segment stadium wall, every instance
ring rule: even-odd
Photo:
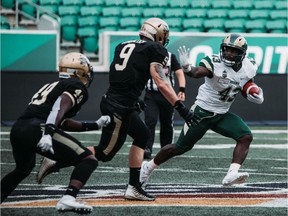
[[[245,99],[239,93],[231,109],[231,111],[239,115],[250,124],[269,125],[280,125],[287,124],[287,74],[259,74],[255,79],[256,83],[263,88],[264,92],[265,100],[263,104],[259,105],[251,103]],[[44,84],[58,79],[58,74],[55,72],[43,72],[39,73],[31,72],[10,72],[1,71],[1,125],[8,125],[15,121],[19,115],[29,103],[34,93]],[[83,107],[83,108],[76,118],[79,120],[96,120],[100,115],[99,104],[102,96],[105,92],[108,86],[108,72],[99,72],[96,73],[92,84],[89,89],[90,97],[88,102]],[[194,102],[197,92],[198,87],[203,83],[204,79],[192,79],[187,77],[187,82],[186,99],[185,104],[189,106]],[[175,116],[175,124],[182,124],[183,121],[176,111]]]

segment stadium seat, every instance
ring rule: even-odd
[[[215,8],[220,9],[226,9],[224,8],[228,9],[231,8],[231,4],[230,0],[213,0],[211,3],[212,8],[217,9]]]
[[[249,16],[251,20],[260,19],[268,19],[269,17],[269,11],[267,10],[261,10],[253,9],[255,10],[251,10],[249,13]]]
[[[119,22],[119,18],[117,17],[100,17],[99,21],[99,25],[101,28],[110,27],[118,27]]]
[[[265,26],[266,20],[259,19],[261,20],[247,20],[244,25],[246,29],[246,32],[251,33],[265,33],[266,31]]]
[[[79,5],[79,6],[83,4],[83,1],[81,0],[62,0],[62,4],[65,6],[74,5]]]
[[[287,1],[276,1],[274,5],[274,7],[278,10],[287,10],[288,9],[288,5]]]
[[[139,22],[139,18],[135,17],[132,19],[129,17],[124,17],[120,18],[120,24],[121,30],[138,31],[140,28],[141,27]]]
[[[270,21],[266,22],[266,27],[269,33],[288,33],[287,30],[285,23],[287,23],[287,20],[278,20],[274,21]]]
[[[77,26],[78,22],[77,16],[71,15],[66,15],[68,16],[61,17],[61,26],[68,26],[66,25],[71,26]]]
[[[249,15],[248,11],[246,10],[241,9],[237,10],[238,9],[232,9],[234,10],[229,10],[227,16],[228,14],[228,18],[233,19],[247,19]]]
[[[144,8],[143,12],[143,16],[145,19],[153,17],[163,17],[164,15],[164,9],[162,8]]]
[[[7,17],[0,15],[0,22],[1,26],[0,24],[1,29],[10,29],[11,27],[9,22],[7,18]]]
[[[226,18],[227,16],[228,10],[226,9],[211,9],[207,11],[207,16],[209,19],[220,18]]]
[[[107,7],[116,6],[124,6],[125,4],[125,0],[105,0],[104,2]]]
[[[175,8],[169,9],[171,8],[166,8],[164,12],[164,16],[168,18],[173,17],[184,17],[185,15],[185,13],[186,9],[180,8]]]
[[[45,12],[47,11],[54,14],[58,14],[58,5],[44,5],[42,6],[41,4],[41,9],[39,11],[40,15],[47,13]]]
[[[209,30],[214,32],[216,31],[218,32],[217,28],[218,29],[220,29],[219,31],[223,31],[224,30],[220,30],[223,29],[224,23],[224,19],[208,19],[210,20],[205,20],[203,24],[203,25],[205,29],[205,31],[209,31]]]
[[[224,23],[224,27],[226,32],[236,32],[241,33],[245,32],[244,22],[245,24],[244,20],[239,19],[235,19],[233,20],[226,20]]]
[[[253,1],[247,1],[239,0],[235,0],[237,1],[232,1],[232,6],[236,9],[248,9],[248,10],[253,8]]]
[[[149,7],[156,7],[167,8],[168,6],[168,1],[166,0],[148,0],[148,2],[147,2]]]
[[[40,6],[47,5],[60,5],[61,1],[59,0],[39,0],[39,2]]]
[[[75,15],[69,15],[61,17],[61,31],[62,39],[66,40],[67,41],[75,42],[76,44],[77,38],[77,28],[78,30],[77,23],[77,16]]]
[[[98,24],[99,20],[99,16],[85,16],[83,17],[79,17],[78,20],[78,24],[79,28],[82,27],[94,26],[95,28]]]
[[[120,16],[121,14],[121,8],[119,7],[103,7],[102,10],[102,14],[104,17],[115,16]]]
[[[1,6],[8,9],[14,9],[15,7],[15,0],[1,0]]]
[[[170,32],[178,32],[182,31],[182,18],[166,18],[165,20],[167,23],[169,27]]]
[[[186,12],[186,17],[189,18],[205,18],[206,16],[207,10],[205,9],[199,8],[197,9],[187,9]]]
[[[59,16],[62,17],[60,16],[73,15],[78,15],[80,12],[80,7],[78,6],[65,6],[61,5],[60,7],[59,5],[58,12]]]
[[[147,4],[147,0],[126,0],[126,5],[129,7],[145,7]]]
[[[192,8],[204,8],[209,9],[211,5],[210,1],[206,1],[194,0],[190,0],[191,9]]]
[[[169,3],[170,7],[173,8],[179,8],[177,7],[182,8],[189,8],[190,5],[189,0],[170,0]]]
[[[272,10],[274,6],[274,1],[270,1],[270,0],[268,1],[266,0],[262,1],[264,0],[259,1],[261,0],[258,0],[254,1],[254,8],[257,9],[265,9]]]
[[[121,11],[122,18],[123,17],[141,17],[142,15],[142,9],[139,7],[131,7],[129,8],[123,8]]]
[[[78,34],[82,48],[84,51],[89,52],[94,52],[94,53],[98,51],[98,34],[97,30],[93,27],[86,27],[84,28],[79,28],[78,30]]]
[[[80,15],[83,16],[94,16],[98,15],[99,16],[102,12],[102,7],[100,6],[82,6],[80,9]]]
[[[84,5],[89,6],[103,6],[105,3],[104,4],[105,0],[84,0]]]
[[[287,16],[287,11],[285,10],[274,10],[270,11],[270,15],[269,13],[271,19],[273,20],[280,19],[286,19],[286,21],[288,17]]]
[[[189,19],[184,19],[182,23],[182,24],[184,31],[197,32],[202,32],[204,30],[203,25],[203,19],[199,18],[191,18]]]

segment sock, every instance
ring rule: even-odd
[[[238,172],[239,168],[240,170],[241,165],[236,163],[232,163],[230,166],[230,169],[229,167],[228,173],[231,172]]]
[[[65,193],[65,195],[69,195],[75,197],[75,199],[79,191],[79,189],[78,189],[73,186],[69,185]]]
[[[159,166],[157,164],[156,165],[153,158],[151,161],[150,159],[150,161],[146,163],[147,168],[151,171],[152,171]]]
[[[130,166],[130,172],[129,185],[136,186],[140,184],[139,180],[140,176],[140,172],[141,168],[140,167],[138,168],[131,168]]]

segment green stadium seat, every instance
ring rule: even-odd
[[[237,10],[238,9],[232,9],[234,10],[229,10],[227,16],[228,14],[228,18],[233,19],[247,19],[249,15],[248,11],[246,10],[241,9]]]
[[[244,25],[246,29],[246,32],[251,33],[266,33],[265,25],[266,21],[266,20],[261,19],[259,20],[247,20]]]
[[[147,2],[149,7],[159,7],[166,8],[168,7],[168,3],[170,3],[166,0],[148,0],[148,2]]]
[[[99,16],[86,16],[82,17],[79,17],[78,20],[78,26],[81,27],[94,26],[94,27],[98,26],[99,20]]]
[[[101,6],[105,5],[105,0],[84,0],[84,5],[89,6]]]
[[[209,19],[220,18],[226,18],[227,16],[228,10],[226,9],[211,9],[207,11],[207,16]]]
[[[104,2],[107,7],[114,6],[124,6],[125,4],[125,0],[105,0]]]
[[[76,43],[77,39],[77,29],[78,29],[76,25],[65,25],[61,27],[61,31],[62,39],[66,40],[67,41],[71,41]]]
[[[270,11],[270,15],[269,13],[271,19],[273,20],[280,19],[286,19],[286,21],[288,17],[287,16],[287,12],[288,14],[287,10],[274,10]]]
[[[210,30],[214,32],[217,30],[214,31],[214,29],[223,29],[224,23],[224,19],[208,19],[210,20],[205,20],[203,24],[204,27],[206,31],[210,31],[208,30],[212,29]]]
[[[224,33],[225,31],[221,28],[211,28],[207,30],[207,32],[212,33]]]
[[[165,8],[164,15],[164,16],[168,18],[173,17],[184,17],[185,15],[186,9],[182,8],[171,8],[173,9],[168,8],[166,10]]]
[[[54,14],[58,14],[58,5],[41,5],[41,9],[39,11],[40,15],[47,13],[45,12],[47,11]]]
[[[102,14],[104,17],[111,16],[120,16],[121,14],[121,8],[119,7],[103,7],[102,10]]]
[[[121,11],[122,18],[123,17],[141,17],[142,15],[142,9],[139,7],[131,7],[129,8],[123,8]]]
[[[203,19],[199,18],[192,18],[188,19],[184,19],[182,23],[183,29],[184,27],[184,31],[199,32],[200,32],[204,31],[203,24]]]
[[[11,27],[11,26],[8,19],[7,18],[7,17],[0,15],[0,25],[1,29],[10,29]]]
[[[287,10],[288,9],[288,5],[287,1],[276,1],[274,5],[277,10]]]
[[[126,5],[129,7],[145,7],[147,4],[147,0],[126,0]]]
[[[189,0],[170,0],[169,3],[169,4],[171,8],[179,8],[177,7],[184,8],[188,8],[190,5]]]
[[[167,23],[169,27],[170,32],[178,32],[182,31],[182,18],[166,18],[165,20]]]
[[[192,8],[204,8],[209,9],[211,5],[211,2],[210,1],[200,0],[190,0],[191,9]]]
[[[83,37],[93,37],[98,36],[98,32],[96,28],[94,27],[79,27],[78,30],[77,35],[78,33],[78,36],[82,38]]]
[[[251,10],[249,13],[249,16],[251,20],[260,19],[268,19],[269,17],[269,10],[261,10],[253,9],[255,10]]]
[[[63,2],[62,1],[58,0],[39,0],[39,2],[40,6],[47,5],[59,5]]]
[[[213,0],[211,3],[212,8],[213,8],[217,9],[215,8],[221,9],[219,8],[224,8],[228,9],[231,8],[231,4],[230,0]]]
[[[99,16],[102,12],[102,7],[100,6],[94,6],[90,5],[92,6],[82,6],[80,9],[80,15],[83,16],[94,16],[98,15]]]
[[[60,16],[73,15],[78,15],[80,12],[80,7],[78,6],[65,6],[61,5],[60,7],[59,5],[58,12],[59,16],[62,17]]]
[[[244,25],[245,21],[240,19],[235,19],[231,20],[226,20],[224,23],[224,27],[226,32],[236,32],[241,33],[245,32],[245,28]]]
[[[79,28],[78,30],[78,34],[80,41],[82,47],[81,47],[84,51],[89,52],[97,52],[98,50],[99,45],[98,44],[98,32],[96,28],[94,27],[87,27],[83,28]]]
[[[124,17],[120,18],[120,26],[121,30],[127,30],[132,31],[139,30],[141,26],[141,24],[139,22],[139,18],[135,17],[132,19],[129,17]]]
[[[186,12],[186,17],[189,18],[204,18],[206,17],[207,9],[197,8],[199,9],[187,9]]]
[[[266,27],[269,33],[287,33],[287,28],[286,26],[287,20],[277,20],[275,21],[270,21],[266,22]]]
[[[162,8],[144,8],[143,12],[143,16],[145,19],[153,17],[163,17],[164,15],[164,9]]]
[[[100,17],[99,21],[99,25],[101,28],[110,27],[118,27],[119,23],[119,18],[117,17]]]
[[[25,3],[24,3],[20,5],[20,9],[29,16],[34,17],[36,17],[36,8],[33,6],[29,4]]]
[[[79,6],[83,4],[83,1],[81,0],[62,0],[62,4],[65,6],[72,5],[79,5]]]
[[[68,16],[61,17],[61,26],[77,26],[78,22],[77,16],[73,15],[66,15]]]
[[[8,9],[14,9],[15,7],[15,0],[1,0],[1,6]]]
[[[257,9],[265,9],[272,10],[274,6],[274,1],[268,0],[270,1],[265,0],[267,1],[263,0],[265,1],[261,0],[262,1],[258,0],[256,1],[254,1],[254,8]]]
[[[232,6],[236,9],[248,9],[248,10],[253,8],[253,1],[249,1],[245,0],[246,1],[241,0],[237,0],[232,2]]]

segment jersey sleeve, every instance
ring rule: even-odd
[[[213,64],[210,56],[206,56],[200,61],[199,66],[201,66],[206,68],[210,71],[213,72],[214,70],[214,66]]]
[[[68,95],[72,101],[73,105],[73,107],[77,105],[81,105],[80,106],[86,102],[88,98],[88,93],[86,87],[84,86],[79,82],[71,82],[66,88],[64,92],[62,93]]]
[[[177,71],[177,70],[181,69],[180,63],[178,61],[175,55],[176,54],[171,54],[171,68],[173,71]]]
[[[164,66],[167,64],[168,58],[169,58],[167,49],[160,44],[158,43],[153,43],[153,44],[150,48],[151,59],[151,63],[158,63]]]

